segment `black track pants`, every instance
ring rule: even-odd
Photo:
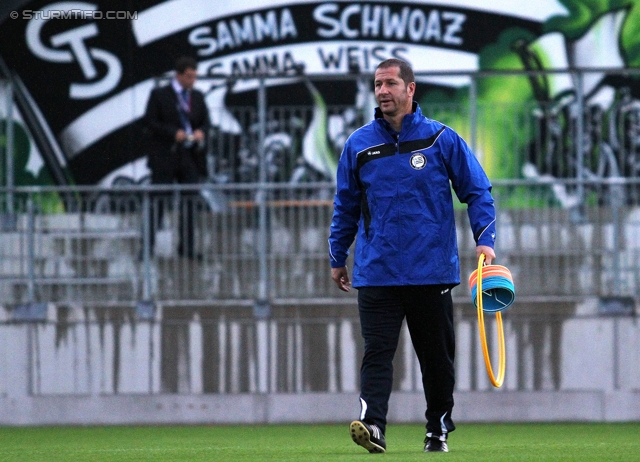
[[[364,340],[364,355],[361,368],[361,420],[377,424],[385,432],[389,398],[392,390],[393,372],[392,362],[396,351],[403,320],[406,319],[413,346],[420,364],[427,409],[425,414],[427,421],[427,431],[438,435],[453,431],[455,426],[451,418],[451,412],[453,407],[455,340],[453,320],[453,307],[450,286],[424,285],[420,286],[379,287],[362,287],[358,289],[358,301],[362,336]]]

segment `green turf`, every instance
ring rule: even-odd
[[[449,440],[450,450],[449,454],[423,454],[422,449],[423,427],[419,425],[390,425],[387,434],[388,452],[383,455],[371,455],[350,440],[347,423],[340,425],[205,426],[85,427],[0,428],[0,461],[36,462],[41,461],[71,462],[76,461],[230,461],[364,461],[372,458],[388,461],[422,461],[426,460],[471,461],[640,461],[640,423],[595,424],[460,424]]]

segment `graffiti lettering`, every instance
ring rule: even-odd
[[[296,38],[298,34],[294,19],[289,9],[285,8],[278,13],[276,10],[271,10],[262,15],[258,13],[246,15],[240,19],[222,20],[217,23],[214,36],[212,27],[204,26],[193,29],[188,38],[190,44],[199,48],[197,52],[199,56],[209,56],[227,49],[239,48],[244,45],[260,43],[268,39],[274,42],[282,41],[287,38]]]
[[[372,5],[352,4],[342,8],[340,4],[330,3],[318,6],[313,12],[313,16],[320,26],[317,30],[317,34],[322,38],[331,39],[341,38],[354,39],[368,38],[373,39],[384,39],[409,40],[413,42],[436,43],[458,46],[464,44],[461,35],[466,18],[465,14],[449,11],[442,11],[435,9],[429,11],[421,8],[404,7],[399,12],[393,11],[389,5]]]
[[[341,70],[346,71],[356,69],[360,71],[372,71],[382,61],[388,58],[392,57],[408,61],[408,58],[403,54],[408,52],[407,47],[390,47],[383,45],[372,46],[374,47],[358,46],[354,46],[340,47],[336,50],[329,50],[318,47],[318,54],[320,58],[321,64],[324,70]]]
[[[231,62],[231,75],[238,77],[243,77],[259,75],[272,75],[292,73],[297,73],[304,65],[301,63],[296,62],[294,58],[290,52],[286,52],[281,56],[275,54],[269,55],[265,54],[261,55],[255,55],[252,61],[250,57],[246,57],[240,60],[235,60]]]

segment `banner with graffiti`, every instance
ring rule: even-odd
[[[426,113],[452,126],[467,138],[493,178],[564,176],[637,176],[640,170],[640,75],[619,72],[640,67],[640,0],[541,0],[536,2],[517,0],[386,1],[242,0],[227,2],[189,0],[37,1],[10,2],[0,7],[0,77],[13,84],[0,87],[1,118],[12,113],[16,184],[111,184],[118,182],[141,183],[148,178],[141,120],[151,88],[170,79],[175,59],[184,54],[198,59],[198,87],[205,92],[213,123],[210,153],[215,165],[209,170],[213,181],[257,181],[257,152],[266,152],[271,168],[270,181],[332,180],[341,145],[352,129],[370,118],[375,104],[370,80],[377,63],[392,56],[409,61],[417,73],[418,99]],[[266,77],[266,104],[284,110],[269,113],[260,146],[256,145],[256,120],[261,82],[256,76]],[[473,73],[510,70],[551,71],[547,74],[512,75],[488,73],[472,82]],[[581,126],[585,145],[576,150],[575,131]],[[588,68],[592,71],[580,75],[553,71]],[[587,117],[578,124],[577,106]]]

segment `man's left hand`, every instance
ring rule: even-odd
[[[204,132],[202,130],[198,129],[195,129],[193,133],[193,137],[195,141],[200,142],[204,140],[205,138]]]
[[[485,254],[485,264],[490,265],[496,257],[494,250],[494,249],[488,246],[482,245],[478,245],[476,248],[476,258],[479,259],[481,254]]]

